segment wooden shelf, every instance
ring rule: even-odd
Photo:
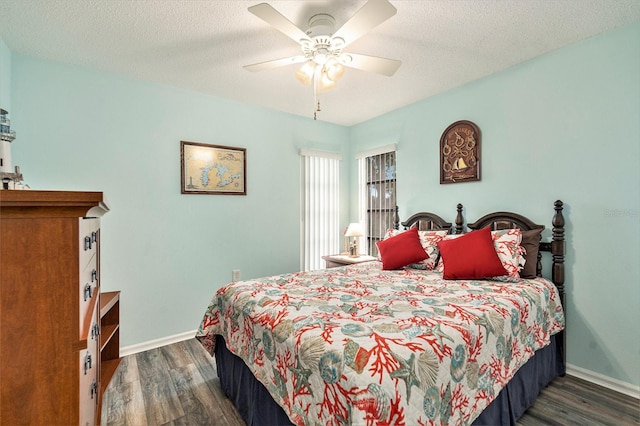
[[[100,344],[101,362],[111,361],[120,359],[119,352],[119,301],[120,291],[114,291],[112,292],[105,292],[100,294]],[[109,380],[104,380],[104,375],[101,375],[101,382],[107,384]]]
[[[101,367],[100,376],[100,381],[101,395],[103,395],[113,376],[114,375],[121,360],[119,353],[119,309],[120,291],[118,291],[100,293],[100,363]],[[101,408],[101,400],[98,412],[98,423],[100,422]]]
[[[101,389],[103,395],[111,379],[115,373],[120,363],[121,359],[119,357],[118,359],[108,360],[101,363]]]
[[[112,338],[119,327],[119,325],[104,325],[101,330],[101,332],[103,336],[107,336],[106,338],[102,337],[101,340],[101,344],[100,351],[102,352],[109,343],[111,339]]]
[[[119,302],[119,298],[120,292],[118,291],[113,291],[111,292],[102,292],[100,299],[100,308],[101,318],[105,316],[114,305]]]

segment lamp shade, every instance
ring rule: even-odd
[[[319,72],[318,77],[317,84],[317,89],[321,92],[325,92],[332,89],[336,87],[336,81],[331,80],[327,75],[327,72],[325,68],[323,68],[317,72]]]
[[[364,233],[364,229],[361,223],[350,223],[345,234],[345,236],[350,237],[360,237],[365,235]]]
[[[310,85],[313,81],[314,76],[315,72],[315,63],[311,60],[307,60],[296,73],[296,77],[302,84],[306,85]]]
[[[338,62],[334,58],[333,61],[328,62],[325,66],[327,78],[332,81],[337,82],[344,73],[344,69],[343,65]]]

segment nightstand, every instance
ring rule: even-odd
[[[377,258],[372,256],[366,255],[361,255],[358,257],[351,257],[348,255],[327,255],[322,257],[326,263],[326,268],[332,268],[361,263],[370,261],[377,260]]]

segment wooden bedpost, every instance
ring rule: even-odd
[[[457,213],[455,221],[455,234],[461,234],[463,233],[464,221],[462,213],[463,207],[462,203],[458,203],[457,206]]]
[[[552,280],[557,287],[566,319],[565,289],[564,291],[565,273],[565,267],[564,263],[565,251],[565,246],[564,229],[565,221],[563,215],[563,201],[557,200],[554,204],[555,213],[552,220],[553,230],[551,246],[551,252],[553,260],[552,269]],[[564,330],[560,334],[562,349],[562,357],[566,366],[566,340]]]
[[[560,291],[563,305],[564,307],[564,284],[565,278],[564,261],[565,249],[564,228],[565,222],[562,211],[563,211],[563,201],[557,200],[554,204],[556,213],[554,215],[552,220],[553,230],[553,234],[551,247],[551,251],[553,259],[552,280],[556,285]]]

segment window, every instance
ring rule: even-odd
[[[359,173],[359,203],[361,214],[361,220],[365,225],[366,234],[364,244],[369,255],[378,256],[376,242],[381,240],[388,229],[393,228],[395,216],[395,208],[397,203],[396,192],[396,160],[395,145],[392,145],[358,155]]]
[[[322,256],[338,253],[340,249],[341,235],[339,228],[339,169],[341,157],[336,154],[306,150],[301,150],[302,162],[302,218],[301,269],[307,271],[325,268]]]

